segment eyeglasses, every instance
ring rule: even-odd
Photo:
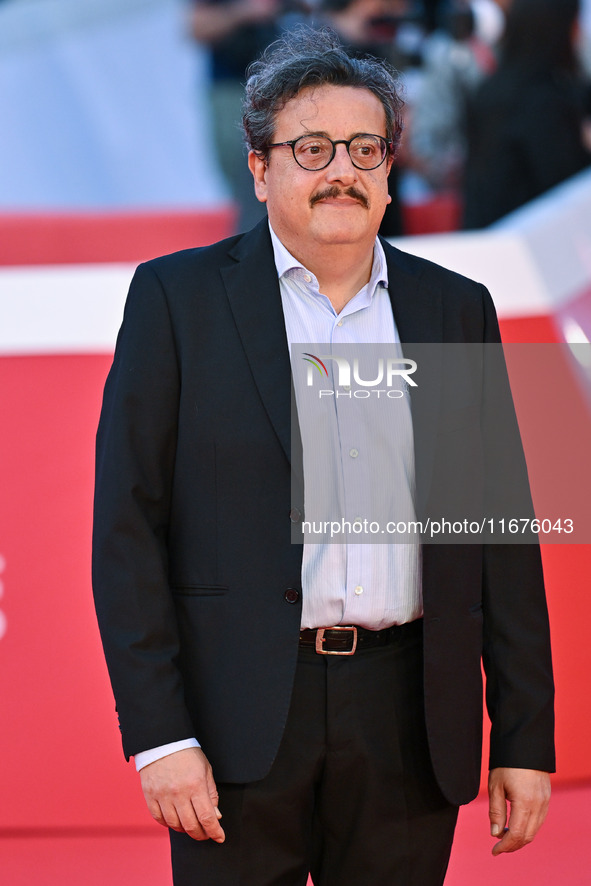
[[[294,140],[268,145],[268,148],[287,146],[291,147],[295,160],[301,168],[310,171],[317,171],[325,168],[331,163],[335,155],[337,144],[344,144],[353,165],[357,168],[365,170],[371,170],[380,166],[384,161],[389,150],[392,146],[393,141],[377,135],[362,133],[349,140],[333,140],[325,136],[315,135],[304,135]]]

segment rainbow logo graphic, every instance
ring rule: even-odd
[[[328,379],[328,372],[326,367],[322,360],[314,355],[309,353],[304,353],[303,358],[305,361],[309,363],[317,369],[322,376],[323,372]],[[308,383],[311,384],[311,381]]]

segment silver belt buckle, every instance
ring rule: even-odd
[[[341,625],[328,628],[321,628],[317,629],[315,646],[315,650],[317,654],[349,656],[355,653],[357,646],[357,626],[339,626]],[[326,630],[337,631],[347,631],[352,632],[353,636],[352,648],[348,651],[325,650],[322,645],[324,641],[324,634]]]

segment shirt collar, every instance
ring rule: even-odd
[[[279,280],[289,271],[295,269],[301,269],[310,274],[312,273],[296,259],[291,254],[277,236],[269,221],[269,226],[273,247],[275,263]],[[380,238],[376,237],[373,254],[373,261],[370,279],[367,285],[367,291],[373,294],[378,284],[383,284],[387,289],[388,285],[388,274],[386,258]]]

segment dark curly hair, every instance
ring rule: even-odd
[[[266,158],[269,144],[273,141],[276,114],[303,89],[328,85],[357,87],[369,90],[380,100],[385,113],[387,139],[392,140],[394,153],[402,133],[402,109],[404,102],[400,96],[397,73],[384,61],[368,55],[354,55],[345,48],[335,33],[328,29],[316,29],[306,26],[300,26],[271,44],[259,59],[248,66],[242,122],[247,147]]]

